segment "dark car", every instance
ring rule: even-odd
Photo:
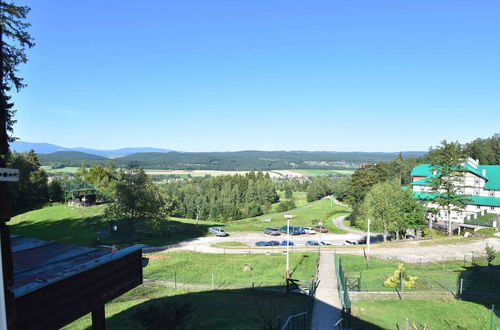
[[[305,234],[304,228],[295,226],[290,226],[289,231],[290,234],[292,235],[296,235]],[[287,233],[287,226],[285,225],[278,230],[283,233]]]
[[[270,246],[270,243],[266,241],[259,241],[254,244],[257,246]]]
[[[291,241],[287,241],[285,240],[281,242],[281,246],[291,246],[296,245]]]
[[[264,234],[270,235],[272,236],[276,236],[280,235],[279,229],[270,227],[263,230]]]
[[[332,245],[332,244],[327,242],[321,241],[320,244],[323,245]]]
[[[305,245],[308,246],[318,246],[321,244],[317,241],[313,240],[308,240],[310,241],[307,241]]]
[[[274,241],[269,241],[270,246],[279,246],[280,244],[280,242],[278,241],[276,241],[272,240]]]
[[[314,230],[318,232],[325,233],[329,232],[328,231],[328,230],[325,226],[319,225],[318,225],[314,227]]]

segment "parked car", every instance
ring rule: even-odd
[[[281,242],[281,246],[291,246],[296,245],[291,241],[287,241],[285,240]]]
[[[257,246],[270,246],[270,243],[266,241],[259,241],[254,244]]]
[[[329,246],[327,245],[332,245],[332,244],[327,242],[321,241],[320,244],[322,245]]]
[[[269,241],[270,245],[273,246],[278,246],[281,244],[279,243],[281,242],[277,241],[272,240],[274,241]]]
[[[293,226],[290,226],[289,231],[290,234],[293,235],[299,235],[306,232],[304,230],[302,227]],[[287,227],[286,225],[282,227],[278,230],[282,233],[287,233]]]
[[[305,245],[308,246],[318,246],[321,244],[317,241],[313,240],[308,240],[310,241],[307,241]]]
[[[264,234],[270,235],[272,236],[276,236],[280,235],[279,229],[270,227],[263,230]]]
[[[358,242],[354,240],[345,240],[343,244],[344,245],[358,245]]]
[[[327,233],[328,231],[327,227],[320,225],[318,225],[314,227],[314,229],[316,232]]]
[[[226,232],[225,232],[223,228],[217,227],[212,227],[210,228],[209,229],[209,233],[213,234],[220,237],[224,237],[230,235]]]
[[[313,228],[309,227],[305,227],[303,228],[306,234],[316,234],[316,232]]]

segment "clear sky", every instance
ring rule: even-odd
[[[29,86],[13,97],[17,108],[15,134],[23,141],[52,143],[68,147],[82,146],[105,149],[139,146],[159,147],[185,151],[272,150],[391,151],[408,150],[425,150],[445,139],[466,142],[478,137],[488,137],[500,131],[500,1],[436,0],[400,1],[316,0],[167,0],[26,0],[17,2],[32,7],[29,19],[37,45],[29,53],[29,61],[20,71]]]

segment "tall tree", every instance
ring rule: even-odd
[[[463,210],[470,199],[458,192],[464,186],[464,176],[465,170],[463,166],[466,156],[466,154],[459,142],[448,142],[444,139],[441,145],[435,148],[431,148],[429,152],[429,158],[431,162],[431,168],[433,171],[433,175],[430,180],[431,191],[434,196],[433,201],[441,209],[447,213],[447,219],[448,235],[452,237],[452,231],[451,212]]]
[[[17,6],[12,3],[7,3],[0,1],[0,17],[1,51],[2,58],[0,62],[2,73],[2,79],[0,87],[0,98],[3,106],[1,108],[2,124],[0,130],[0,145],[0,150],[6,150],[5,140],[11,141],[14,139],[7,134],[12,134],[15,121],[13,118],[15,111],[8,95],[13,86],[17,91],[26,86],[18,73],[18,68],[19,64],[26,63],[28,59],[26,53],[26,49],[34,46],[34,41],[27,30],[31,25],[25,21],[30,9],[28,6]]]
[[[375,184],[366,195],[360,209],[360,215],[357,219],[356,223],[361,227],[367,228],[367,219],[372,219],[372,229],[376,231],[382,231],[384,234],[384,242],[389,231],[396,232],[396,238],[399,239],[399,234],[410,228],[421,228],[425,222],[423,206],[413,196],[409,190],[403,190],[398,183],[398,179],[393,180]]]
[[[171,199],[155,184],[152,181],[142,169],[132,168],[127,171],[123,176],[121,180],[114,185],[113,201],[106,209],[106,214],[109,219],[123,219],[128,223],[131,243],[135,242],[137,224],[141,221],[149,223],[153,225],[159,225],[163,222],[167,221],[169,213],[173,207]]]

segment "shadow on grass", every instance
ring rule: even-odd
[[[306,310],[307,296],[298,294],[284,294],[283,287],[265,287],[264,290],[246,289],[203,291],[190,292],[176,295],[170,295],[146,301],[115,314],[107,319],[108,329],[265,329],[270,330],[281,329],[289,315],[306,313],[293,319],[287,329],[309,329],[311,317],[311,312]],[[377,326],[353,317],[350,321],[353,329],[382,329]],[[324,319],[328,318],[328,314],[332,311],[332,307],[316,299],[313,307],[325,312]],[[325,329],[321,314],[320,318],[313,321],[316,326],[314,329]],[[334,328],[334,324],[327,324],[329,328]],[[337,310],[337,315],[341,312]]]
[[[492,304],[496,304],[495,312],[496,316],[500,318],[500,265],[483,266],[477,265],[476,266],[464,267],[465,270],[460,272],[457,285],[457,295],[463,300],[477,303],[485,306],[486,308],[491,309]],[[460,287],[462,284],[462,292],[460,296]]]
[[[82,218],[77,217],[54,220],[49,219],[42,221],[24,221],[11,225],[11,232],[18,235],[82,246],[107,245],[130,245],[130,236],[126,234],[112,234],[111,223],[102,215],[88,217]],[[193,224],[185,223],[174,220],[169,220],[157,229],[147,225],[138,226],[138,231],[136,235],[136,243],[151,245],[153,246],[174,244],[186,240],[204,236],[208,233],[208,229],[212,225],[204,224]]]

